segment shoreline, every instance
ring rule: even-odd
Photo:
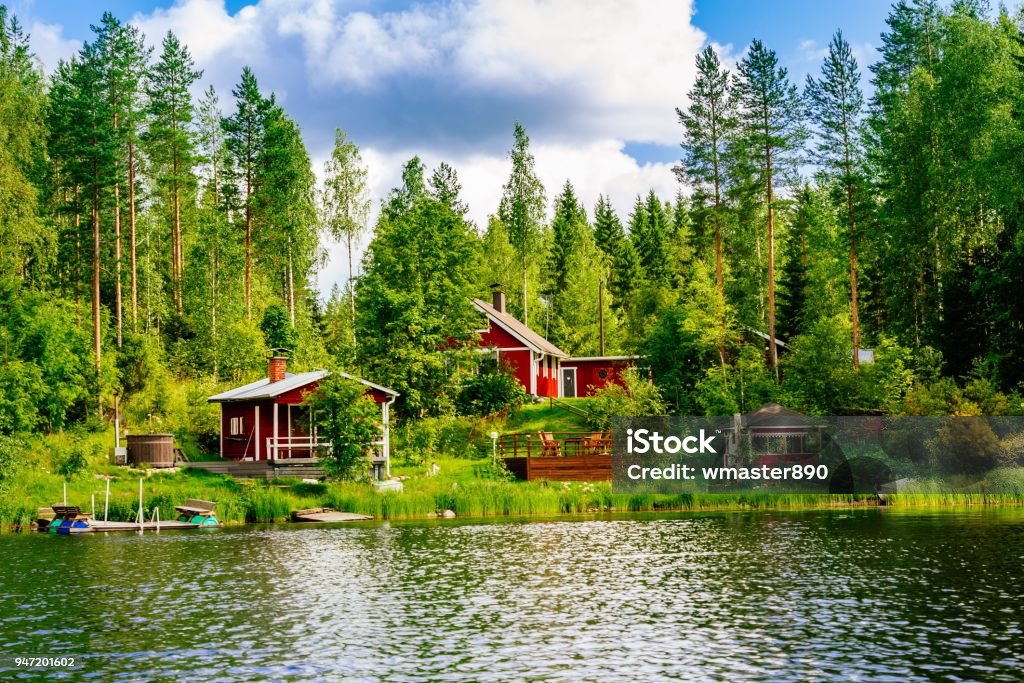
[[[615,517],[621,515],[648,514],[652,515],[715,512],[804,512],[830,510],[861,510],[870,509],[901,510],[1013,509],[1024,507],[1024,496],[1004,494],[951,494],[941,499],[933,494],[901,494],[898,500],[883,502],[875,494],[800,494],[797,501],[794,495],[782,497],[778,494],[682,494],[693,497],[684,504],[673,504],[668,500],[653,500],[650,505],[562,510],[558,512],[539,510],[532,513],[519,510],[497,513],[444,515],[444,511],[389,516],[370,515],[372,519],[347,522],[299,522],[292,520],[290,515],[271,519],[230,519],[222,521],[222,527],[240,527],[249,525],[334,526],[387,522],[450,522],[454,520],[486,522],[538,519],[558,519]],[[31,524],[0,523],[0,533],[24,533],[41,531],[34,520]],[[358,510],[337,510],[343,512],[369,514]],[[676,498],[662,494],[665,499]]]

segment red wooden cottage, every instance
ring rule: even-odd
[[[316,390],[320,381],[330,374],[326,369],[294,374],[286,372],[287,358],[277,353],[268,362],[268,377],[209,397],[208,402],[221,403],[220,456],[225,459],[251,461],[304,459],[316,457],[317,449],[329,445],[319,439],[315,417],[304,403],[306,396]],[[398,393],[392,390],[344,373],[338,374],[365,385],[367,394],[380,406],[383,427],[379,440],[373,444],[378,452],[375,459],[383,464],[387,476],[389,450],[389,410]]]
[[[500,365],[509,367],[528,394],[541,397],[564,398],[586,397],[611,382],[622,384],[621,375],[623,370],[636,364],[637,356],[606,356],[573,358],[510,314],[505,310],[505,293],[495,288],[491,304],[479,299],[473,299],[474,306],[483,313],[488,323],[488,328],[478,330],[481,346],[494,352]]]

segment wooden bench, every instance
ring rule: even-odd
[[[216,503],[214,502],[197,499],[187,499],[184,505],[175,506],[175,510],[185,513],[202,514],[208,515],[213,513]]]
[[[91,514],[82,512],[79,506],[60,505],[56,504],[50,507],[53,511],[55,518],[76,520],[79,519],[87,519],[91,517]]]

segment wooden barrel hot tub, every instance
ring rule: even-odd
[[[136,435],[128,434],[127,441],[128,461],[135,465],[146,464],[154,468],[173,467],[174,463],[173,434],[140,434]]]

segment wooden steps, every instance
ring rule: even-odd
[[[205,470],[212,473],[229,475],[241,479],[259,479],[270,480],[281,477],[305,479],[319,479],[325,477],[325,472],[315,459],[296,459],[291,461],[280,461],[270,462],[266,461],[248,462],[225,461],[195,462],[187,464],[186,467]]]

